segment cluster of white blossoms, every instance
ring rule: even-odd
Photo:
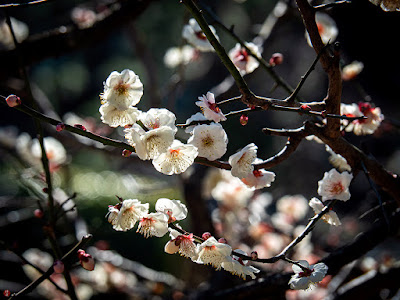
[[[341,115],[344,115],[348,117],[367,117],[363,119],[357,119],[350,122],[347,120],[342,120],[342,125],[346,132],[354,132],[355,135],[366,135],[373,134],[377,130],[384,118],[379,107],[373,107],[370,103],[366,102],[361,102],[357,104],[354,103],[350,104],[341,104]]]
[[[138,223],[136,232],[143,234],[145,238],[152,237],[162,237],[169,232],[171,239],[165,246],[165,252],[171,254],[178,253],[198,264],[210,264],[218,270],[223,269],[245,279],[247,275],[254,279],[259,270],[251,266],[240,258],[233,254],[238,253],[248,255],[242,251],[236,249],[234,253],[231,248],[224,239],[217,240],[208,233],[203,234],[202,238],[196,237],[191,233],[187,233],[183,230],[179,231],[170,227],[169,224],[186,219],[188,212],[186,206],[179,200],[172,200],[165,198],[161,198],[156,201],[155,208],[156,212],[149,213],[149,203],[142,203],[136,199],[127,199],[115,205],[110,205],[106,217],[115,230],[120,231],[126,231],[132,229]],[[181,229],[176,224],[174,228]]]

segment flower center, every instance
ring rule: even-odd
[[[125,83],[121,82],[119,82],[114,88],[114,89],[117,93],[117,94],[121,96],[122,95],[126,95],[128,91],[129,85]]]
[[[171,158],[176,158],[178,157],[180,153],[180,149],[170,149],[169,151],[171,156],[173,157]]]
[[[199,32],[195,32],[196,37],[201,40],[207,40],[207,39],[205,35],[202,31],[197,31]]]
[[[338,183],[335,183],[331,186],[329,190],[332,194],[336,195],[342,193],[344,189],[344,188],[341,182],[336,182]]]
[[[212,146],[213,142],[214,142],[212,138],[209,136],[207,136],[203,138],[202,141],[203,145],[207,147]]]
[[[307,277],[311,276],[312,272],[314,272],[314,269],[304,269],[302,273],[301,271],[299,274],[299,277]]]
[[[237,55],[236,56],[240,62],[241,61],[247,62],[248,60],[248,56],[249,56],[246,50],[247,49],[240,49]]]
[[[214,103],[212,103],[208,102],[208,105],[209,109],[217,113],[220,113],[220,110],[218,106]]]
[[[253,173],[254,176],[258,178],[263,176],[261,171],[259,170],[254,170]]]

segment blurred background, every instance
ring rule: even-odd
[[[207,288],[207,279],[222,288],[241,283],[241,279],[221,274],[208,267],[196,265],[177,255],[169,255],[162,251],[168,237],[146,239],[133,231],[115,232],[105,217],[109,206],[118,203],[118,197],[149,202],[152,208],[158,198],[180,199],[188,204],[190,217],[180,225],[200,236],[205,230],[225,237],[237,247],[256,248],[267,255],[275,255],[266,250],[271,241],[259,242],[266,233],[281,234],[279,241],[284,247],[296,226],[305,225],[312,212],[308,210],[284,229],[270,220],[281,209],[276,205],[283,196],[296,195],[296,204],[317,196],[317,183],[331,168],[325,146],[311,141],[303,141],[294,155],[271,171],[276,172],[276,179],[272,186],[252,194],[243,207],[231,207],[214,199],[203,183],[211,170],[197,164],[181,176],[168,176],[158,173],[149,161],[142,161],[135,157],[121,157],[121,151],[66,132],[57,133],[53,127],[44,124],[45,135],[60,141],[66,150],[66,158],[52,173],[55,197],[64,213],[60,217],[56,234],[62,249],[67,252],[86,232],[93,234],[89,251],[98,261],[98,275],[75,274],[81,299],[94,299],[182,299],[197,287]],[[156,107],[164,107],[174,112],[180,125],[199,110],[195,103],[200,96],[214,90],[218,101],[240,95],[216,53],[196,52],[189,62],[176,65],[166,64],[166,53],[172,47],[181,47],[187,43],[182,37],[182,29],[191,17],[179,1],[72,1],[54,0],[35,5],[0,8],[1,27],[0,34],[0,92],[4,97],[12,93],[24,98],[28,95],[19,65],[23,64],[28,75],[33,96],[43,113],[72,125],[81,124],[92,132],[124,141],[123,130],[111,128],[101,123],[99,109],[103,83],[112,71],[133,70],[144,84],[144,95],[137,107],[143,111]],[[376,158],[387,168],[395,173],[400,172],[398,84],[400,80],[398,52],[400,47],[396,40],[400,17],[399,12],[386,12],[367,1],[355,0],[350,4],[325,11],[336,23],[343,66],[355,61],[362,61],[365,69],[353,80],[344,82],[342,102],[349,104],[368,101],[381,108],[385,120],[373,135],[358,136],[347,132],[346,138]],[[0,253],[0,290],[18,291],[35,277],[21,265],[17,252],[43,263],[46,259],[41,256],[52,252],[43,231],[46,218],[35,215],[36,209],[46,206],[43,176],[29,149],[17,149],[24,139],[29,146],[36,137],[34,123],[29,116],[2,105],[0,121],[0,238],[3,247]],[[243,40],[257,42],[263,48],[262,57],[267,61],[277,51],[284,56],[283,63],[274,67],[274,71],[294,88],[317,56],[307,42],[303,23],[295,4],[291,1],[259,0],[197,1],[216,15],[221,22]],[[351,185],[352,202],[336,204],[335,209],[342,218],[343,228],[330,228],[324,224],[317,227],[312,239],[313,248],[308,255],[317,259],[349,241],[367,226],[376,215],[358,219],[362,214],[379,204],[365,175],[359,172]],[[265,136],[261,128],[299,128],[308,117],[286,112],[264,111],[250,114],[248,124],[242,127],[237,115],[223,124],[230,142],[223,160],[253,141],[258,147],[258,157],[266,159],[278,153],[286,143],[286,138]],[[259,68],[244,77],[256,95],[282,99],[289,95],[263,68]],[[299,94],[303,101],[321,101],[327,93],[327,78],[318,64]],[[23,298],[64,299],[65,295],[56,292],[50,283]],[[237,42],[207,15],[207,21],[215,27],[221,42],[228,52]],[[394,257],[399,241],[394,239],[373,257],[377,261]],[[6,28],[6,15],[11,16],[14,29],[21,34],[21,46],[15,49]],[[258,265],[262,274],[287,269],[286,265],[270,266]],[[244,108],[240,103],[222,106],[223,113]],[[183,141],[190,136],[182,130],[176,135]],[[25,253],[30,249],[40,249],[41,253]],[[383,201],[392,200],[381,192]]]

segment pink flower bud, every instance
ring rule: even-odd
[[[43,218],[44,214],[42,210],[40,209],[35,209],[34,214],[35,217],[39,219],[42,218]]]
[[[248,116],[244,114],[240,116],[240,120],[239,120],[241,125],[245,126],[246,124],[247,126],[248,120]]]
[[[88,130],[83,126],[84,125],[79,124],[76,124],[73,126],[84,131]]]
[[[64,263],[60,260],[56,260],[53,265],[53,268],[54,272],[60,274],[64,272]]]
[[[9,107],[13,107],[17,106],[21,104],[21,100],[18,96],[11,94],[13,95],[9,95],[6,99],[7,104]]]
[[[125,157],[129,157],[132,153],[130,150],[124,149],[122,152],[122,156]]]
[[[271,59],[270,57],[269,64],[272,66],[274,66],[282,64],[283,60],[283,55],[280,53],[274,53],[273,55],[272,53]]]
[[[168,241],[164,248],[164,251],[169,254],[173,254],[179,251],[179,245],[176,245],[175,240],[176,239]]]
[[[252,251],[250,257],[251,255],[252,260],[254,260],[258,259],[258,255],[257,251]]]
[[[81,249],[80,249],[76,252],[78,253],[78,257],[80,261],[81,266],[85,269],[89,271],[90,271],[94,270],[95,264],[95,262],[92,256]]]
[[[224,238],[219,238],[218,241],[219,243],[228,244],[227,240]]]
[[[10,290],[4,290],[3,293],[4,297],[10,297],[11,295],[11,294]]]
[[[65,125],[64,123],[60,123],[56,125],[56,131],[59,132],[64,130],[66,126]]]
[[[202,234],[202,239],[206,240],[212,236],[211,233],[207,232],[206,232]]]

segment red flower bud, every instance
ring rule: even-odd
[[[21,100],[18,96],[11,94],[13,95],[9,95],[6,99],[7,104],[9,107],[13,107],[17,106],[21,104]]]
[[[245,126],[246,124],[247,126],[248,120],[248,116],[244,114],[240,116],[240,120],[239,120],[241,125]]]
[[[44,214],[42,210],[40,209],[35,209],[34,214],[35,217],[39,219],[42,218],[43,218]]]
[[[273,55],[272,53],[271,59],[270,57],[269,64],[272,66],[274,66],[282,64],[283,60],[283,55],[280,53],[274,53]]]
[[[219,238],[218,241],[220,243],[228,244],[227,240],[224,238]]]
[[[122,152],[122,156],[125,157],[129,157],[132,153],[130,150],[124,149]]]
[[[10,290],[5,290],[4,289],[3,294],[5,297],[10,297],[11,295],[11,294]]]
[[[65,125],[64,123],[60,123],[56,125],[56,131],[59,132],[64,130],[66,126]]]
[[[78,128],[84,131],[88,130],[82,125],[80,124],[75,124],[74,127]]]
[[[85,269],[89,271],[90,271],[94,270],[95,264],[95,262],[92,256],[81,249],[80,249],[76,252],[78,253],[78,257],[80,261],[81,266]]]
[[[211,233],[207,232],[206,232],[202,234],[202,239],[206,240],[212,236]]]

